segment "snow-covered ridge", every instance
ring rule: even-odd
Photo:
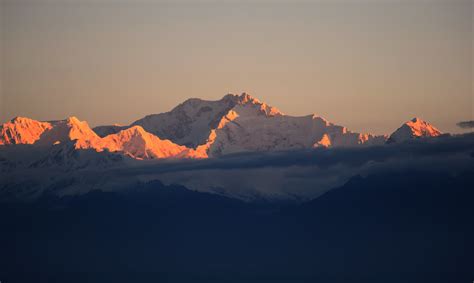
[[[100,138],[89,126],[87,122],[81,121],[77,118],[73,116],[63,120],[49,122],[53,126],[43,133],[35,144],[45,146],[59,144],[72,141],[75,141],[75,149],[85,149],[93,147],[100,142]]]
[[[147,131],[160,137],[169,139],[175,143],[196,149],[201,155],[216,156],[232,153],[248,151],[263,151],[301,149],[322,146],[326,147],[383,144],[388,137],[354,133],[343,127],[335,125],[320,117],[312,115],[300,117],[293,117],[284,114],[279,110],[243,92],[240,96],[229,94],[217,101],[208,101],[195,98],[189,99],[179,105],[169,112],[159,114],[149,115],[131,124],[140,125]]]
[[[98,136],[103,137],[120,132],[122,130],[129,128],[129,126],[125,126],[116,124],[114,125],[107,125],[99,126],[95,127],[92,129]]]
[[[121,152],[128,156],[138,159],[150,159],[169,158],[173,157],[178,158],[183,158],[198,157],[194,154],[193,150],[186,147],[175,144],[168,140],[162,140],[154,135],[147,132],[140,126],[134,126],[132,127],[121,131],[116,134],[109,135],[101,139],[100,145],[96,146],[95,149],[100,150],[107,150],[113,152]]]
[[[64,120],[45,122],[41,122],[25,118],[17,118],[2,126],[2,131],[8,132],[4,139],[11,144],[30,144],[41,147],[54,147],[58,148],[50,152],[62,162],[66,162],[64,159],[72,155],[70,150],[91,149],[97,152],[116,152],[137,159],[153,159],[177,157],[180,158],[201,158],[200,154],[189,148],[175,144],[168,140],[163,140],[147,132],[141,126],[135,126],[122,130],[117,133],[108,135],[102,138],[95,133],[89,126],[87,122],[81,121],[75,117],[70,117]],[[62,154],[59,157],[58,153],[63,153],[68,151],[68,155]],[[13,139],[9,138],[12,136],[10,132],[14,132]]]
[[[417,118],[406,123],[391,135],[389,140],[387,135],[380,136],[364,133],[353,132],[342,126],[336,125],[316,115],[296,117],[283,114],[280,110],[244,93],[240,95],[229,94],[216,101],[208,101],[196,98],[191,98],[180,104],[170,111],[165,113],[149,115],[134,122],[129,126],[101,126],[91,129],[87,123],[74,117],[58,121],[42,122],[20,117],[11,120],[0,127],[0,144],[31,144],[41,146],[57,146],[61,144],[72,144],[74,149],[91,149],[97,152],[113,152],[137,159],[188,158],[200,158],[215,157],[239,152],[293,150],[319,147],[323,148],[380,145],[388,142],[399,142],[418,137],[436,137],[442,133],[428,123]]]

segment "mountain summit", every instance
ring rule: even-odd
[[[318,147],[351,146],[365,144],[383,144],[387,137],[367,134],[354,133],[341,126],[335,125],[318,116],[311,115],[300,117],[296,117],[285,115],[279,110],[247,94],[237,95],[229,94],[217,101],[208,101],[195,98],[187,100],[169,112],[147,116],[134,122],[132,126],[139,125],[149,132],[178,144],[193,148],[202,155],[219,156],[231,153],[254,151],[288,150]],[[105,129],[110,132],[113,128]]]
[[[217,129],[224,118],[234,109],[239,106],[250,109],[261,115],[269,117],[283,114],[277,109],[259,101],[244,92],[241,96],[229,94],[217,101],[208,101],[196,98],[189,99],[176,107],[169,112],[158,114],[149,115],[132,123],[132,126],[138,125],[142,127],[147,131],[163,138],[168,139],[176,143],[190,147],[197,147],[206,143],[213,130]]]
[[[41,122],[27,118],[23,117],[17,117],[0,126],[0,145],[19,144],[32,144],[36,142],[44,132],[52,128],[51,124],[47,122]]]
[[[438,136],[442,134],[439,130],[429,123],[419,118],[415,118],[405,123],[399,128],[389,137],[388,142],[389,143],[397,142],[401,142],[413,139],[419,138],[434,137]]]
[[[53,126],[43,133],[37,142],[37,144],[45,146],[59,144],[67,142],[73,142],[76,149],[82,149],[94,147],[98,143],[100,139],[98,135],[90,128],[87,122],[81,121],[76,117],[72,116],[64,120],[49,122]]]

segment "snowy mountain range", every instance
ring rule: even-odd
[[[440,136],[441,132],[428,123],[416,118],[404,124],[392,134],[379,136],[370,134],[353,132],[342,126],[336,125],[316,115],[297,117],[286,115],[276,108],[268,105],[245,93],[241,95],[228,94],[218,101],[209,101],[193,98],[185,101],[167,113],[149,115],[132,123],[128,126],[101,126],[91,129],[87,123],[72,116],[64,120],[44,122],[22,117],[15,118],[0,127],[0,145],[12,145],[29,144],[42,147],[63,146],[68,144],[77,150],[91,149],[97,152],[111,152],[137,159],[190,158],[201,158],[218,157],[232,153],[282,151],[322,147],[326,148],[367,146],[401,142],[416,138]]]
[[[39,121],[22,117],[17,117],[0,126],[0,199],[34,199],[46,193],[60,196],[81,194],[99,189],[103,191],[122,191],[153,180],[159,180],[166,184],[179,184],[196,191],[207,192],[244,200],[264,199],[269,200],[298,200],[315,198],[330,189],[341,185],[353,176],[376,167],[383,169],[387,161],[401,158],[406,162],[424,162],[425,151],[419,149],[431,146],[441,147],[452,141],[441,138],[432,138],[443,135],[435,127],[418,118],[408,121],[390,135],[377,135],[353,132],[342,126],[336,125],[316,115],[297,117],[286,115],[279,110],[245,93],[241,95],[227,95],[217,101],[208,101],[194,98],[187,100],[167,113],[149,115],[128,125],[108,125],[91,128],[88,123],[75,117],[54,121]],[[465,152],[471,138],[459,138],[455,150]],[[428,162],[445,166],[445,156],[434,155],[436,159]],[[420,159],[412,157],[420,154]]]

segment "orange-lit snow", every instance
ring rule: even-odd
[[[100,126],[95,128],[99,135],[89,127],[88,123],[73,117],[58,121],[42,122],[26,118],[18,117],[2,125],[0,129],[0,144],[33,144],[43,146],[58,146],[72,143],[75,149],[93,149],[98,152],[116,152],[137,159],[188,158],[206,158],[241,152],[291,150],[318,147],[345,147],[384,144],[387,140],[387,136],[377,136],[370,134],[352,132],[346,128],[329,122],[323,118],[315,115],[297,117],[286,115],[277,109],[243,92],[243,95],[227,95],[217,101],[208,101],[195,98],[189,99],[179,105],[169,112],[147,116],[127,126]],[[418,137],[431,137],[441,135],[440,131],[425,121],[416,118],[406,123],[391,135],[389,141],[396,142]]]

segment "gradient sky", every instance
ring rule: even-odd
[[[94,125],[116,123],[127,124],[148,114],[167,111],[188,98],[218,99],[227,93],[247,92],[290,115],[303,115],[315,113],[355,131],[382,133],[392,132],[403,122],[415,116],[428,120],[444,131],[459,132],[455,124],[462,120],[473,120],[473,4],[471,0],[380,0],[310,1],[296,3],[292,1],[194,1],[34,0],[0,0],[0,46],[1,50],[0,121],[5,121],[15,116],[25,116],[41,120],[61,119],[73,115]]]

